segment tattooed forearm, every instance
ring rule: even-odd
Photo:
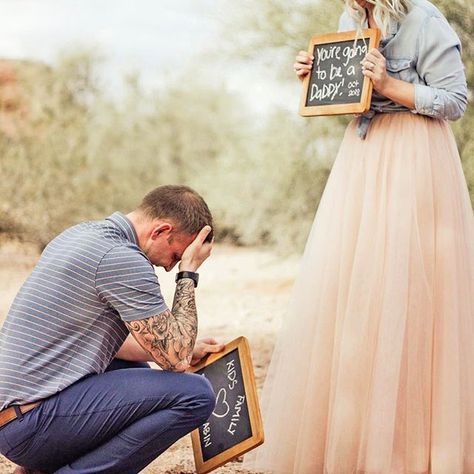
[[[167,310],[155,316],[142,320],[126,322],[128,328],[137,341],[145,350],[149,352],[158,365],[166,370],[177,371],[184,371],[189,367],[197,334],[197,314],[195,301],[194,284],[192,280],[184,278],[178,281],[176,288],[172,311]]]

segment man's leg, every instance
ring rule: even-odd
[[[139,368],[145,368],[149,369],[150,367],[149,363],[143,362],[138,362],[128,361],[121,359],[116,359],[113,359],[109,366],[106,368],[105,372],[122,369]]]
[[[2,430],[11,448],[6,454],[11,460],[25,466],[47,472],[72,473],[136,473],[148,464],[178,439],[204,422],[213,410],[215,398],[211,386],[204,377],[191,374],[182,374],[142,368],[111,370],[101,375],[89,376],[43,402],[39,407],[24,415],[22,419],[13,421]],[[34,435],[14,446],[17,430],[32,431]]]
[[[127,361],[120,359],[114,359],[108,367],[107,366],[106,372],[110,371],[115,370],[130,368],[150,368],[149,364],[145,362],[137,362]],[[12,474],[42,474],[41,471],[31,470],[26,468],[22,466],[16,466],[16,468]]]

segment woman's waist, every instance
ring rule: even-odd
[[[404,106],[394,102],[393,101],[374,92],[372,95],[371,102],[370,111],[373,113],[382,113],[405,112],[410,111],[410,109]]]
[[[439,119],[416,113],[404,107],[400,109],[385,109],[381,112],[376,112],[375,110],[371,109],[368,113],[355,117],[353,122],[356,129],[357,133],[361,139],[365,139],[369,130],[375,123],[379,123],[381,122],[388,125],[394,121],[398,122],[401,120],[411,124],[409,126],[416,126],[417,122],[424,122],[428,121],[433,122],[447,122],[443,119]]]

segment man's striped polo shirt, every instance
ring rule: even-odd
[[[140,249],[135,231],[130,221],[121,213],[116,213],[104,220],[82,223],[63,232],[46,247],[37,265],[20,290],[12,305],[0,334],[0,410],[12,404],[22,404],[42,399],[57,393],[88,374],[102,373],[109,364],[127,336],[128,331],[124,322],[150,317],[167,309],[152,264]]]

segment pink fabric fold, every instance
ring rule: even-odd
[[[262,396],[266,440],[264,445],[246,457],[246,466],[278,473],[341,474],[474,474],[474,216],[454,137],[447,122],[409,113],[379,114],[373,120],[366,140],[358,139],[355,120],[349,125],[323,194],[307,244],[299,277],[296,282],[290,307],[275,348]]]

